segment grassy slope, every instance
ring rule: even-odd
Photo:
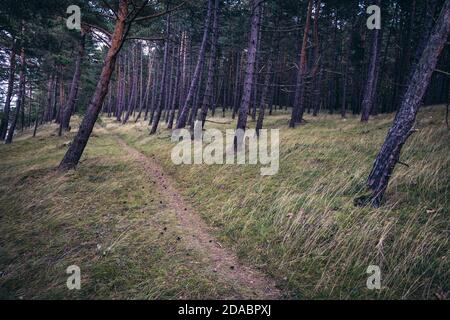
[[[279,128],[281,136],[280,171],[275,177],[261,177],[257,166],[174,166],[170,159],[171,143],[165,130],[156,138],[148,137],[145,127],[132,125],[115,129],[134,146],[149,155],[153,154],[160,158],[167,171],[174,175],[184,193],[195,205],[208,223],[218,228],[220,238],[236,250],[241,258],[263,268],[296,298],[374,298],[432,298],[449,291],[448,283],[450,266],[448,254],[449,206],[449,132],[443,124],[444,108],[425,108],[420,114],[417,126],[421,130],[412,137],[404,149],[401,160],[411,167],[398,165],[386,196],[388,202],[379,210],[355,208],[353,204],[355,198],[364,192],[364,184],[374,159],[392,122],[392,116],[378,116],[367,125],[361,124],[357,118],[342,120],[337,116],[323,115],[316,119],[308,118],[311,123],[293,130],[287,128],[287,116],[268,117],[267,128]],[[366,271],[369,264],[381,265],[384,289],[377,293],[366,290]],[[231,126],[211,125],[222,130]]]
[[[208,223],[216,228],[219,239],[237,251],[241,259],[261,268],[276,279],[289,296],[295,298],[437,298],[448,293],[449,265],[448,216],[449,172],[449,132],[442,123],[444,109],[426,108],[420,114],[417,126],[420,130],[406,145],[401,160],[411,167],[397,166],[387,196],[387,201],[381,209],[354,208],[354,198],[364,193],[364,183],[374,158],[392,121],[392,116],[380,116],[364,126],[355,117],[345,121],[336,116],[323,115],[294,130],[287,129],[287,115],[270,117],[266,126],[281,129],[280,173],[273,177],[260,177],[258,166],[174,166],[170,160],[171,143],[168,130],[149,138],[145,124],[130,124],[122,127],[106,119],[91,141],[83,162],[76,172],[60,175],[52,171],[66,150],[57,137],[49,137],[49,132],[40,133],[47,138],[23,139],[10,146],[0,146],[0,273],[0,297],[74,297],[65,288],[65,267],[78,261],[89,280],[78,296],[104,298],[132,297],[137,298],[215,297],[237,295],[234,288],[219,282],[202,263],[194,263],[181,244],[174,243],[174,235],[159,237],[160,225],[174,225],[170,214],[158,205],[158,197],[142,178],[137,167],[121,154],[110,133],[118,134],[147,155],[155,155],[179,184],[179,188],[194,205]],[[366,269],[370,264],[381,265],[383,290],[375,292],[366,289]],[[212,125],[223,130],[231,125]],[[113,250],[103,253],[112,244]]]
[[[70,136],[63,139],[50,135],[56,127],[48,127],[34,139],[20,139],[10,146],[1,146],[0,177],[0,289],[0,298],[14,299],[21,298],[57,299],[62,298],[133,298],[144,299],[195,298],[230,296],[240,296],[231,285],[222,283],[214,274],[207,269],[206,257],[185,247],[177,238],[182,232],[176,222],[174,213],[167,210],[142,174],[140,167],[124,155],[114,139],[99,129],[91,139],[79,169],[63,175],[54,171],[66,148],[62,143],[70,141]],[[82,291],[69,291],[66,287],[66,268],[74,264],[80,266],[82,278]]]

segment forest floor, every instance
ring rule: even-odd
[[[77,169],[64,174],[55,170],[75,132],[57,138],[57,125],[45,125],[34,139],[28,131],[17,136],[13,145],[0,145],[0,299],[31,298],[55,299],[80,298],[113,299],[300,298],[449,298],[449,206],[450,178],[449,171],[450,132],[444,124],[445,110],[442,106],[424,108],[419,115],[417,124],[418,132],[410,138],[402,154],[402,165],[397,166],[382,207],[378,209],[354,207],[354,200],[365,193],[364,183],[394,115],[377,116],[367,124],[361,124],[355,116],[344,120],[336,115],[307,116],[308,123],[292,130],[287,127],[288,113],[267,117],[266,128],[280,128],[280,172],[272,177],[261,177],[258,166],[205,165],[177,166],[172,163],[170,132],[162,128],[156,136],[149,136],[147,123],[133,121],[123,126],[111,119],[101,118]],[[382,271],[382,290],[370,291],[366,286],[368,265],[379,265]],[[69,291],[66,286],[66,267],[77,264],[81,269],[81,290]],[[232,128],[231,119],[219,117],[206,125],[223,130]],[[75,118],[71,127],[76,128],[80,118]]]

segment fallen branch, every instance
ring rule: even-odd
[[[411,166],[407,164],[400,161],[398,161],[399,164],[405,166],[409,168]]]

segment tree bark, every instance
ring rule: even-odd
[[[131,83],[130,87],[131,91],[130,93],[130,97],[128,101],[128,106],[127,111],[124,118],[122,122],[122,124],[126,124],[134,111],[138,103],[138,73],[139,75],[137,68],[137,50],[136,46],[131,48],[131,52],[132,51],[130,66],[131,70],[130,75],[130,79]]]
[[[151,130],[150,131],[150,135],[155,134],[157,130],[161,116],[163,105],[163,98],[165,97],[166,85],[167,72],[168,66],[169,44],[170,40],[171,20],[171,14],[168,17],[166,28],[166,37],[167,37],[164,48],[164,56],[163,60],[162,73],[160,83],[160,90],[158,94],[156,103],[154,111],[154,116],[153,114],[150,121],[153,121]],[[170,8],[168,3],[167,10]]]
[[[320,80],[318,76],[320,64],[320,53],[319,30],[319,25],[318,25],[320,14],[321,4],[321,0],[317,0],[315,6],[314,23],[313,25],[314,29],[313,33],[314,55],[313,62],[314,60],[314,65],[311,72],[312,84],[312,103],[311,101],[313,112],[313,116],[317,116],[318,109],[320,105]]]
[[[16,65],[16,55],[15,51],[16,47],[16,41],[14,38],[13,43],[11,48],[10,59],[10,63],[8,83],[5,105],[3,117],[1,121],[0,128],[0,140],[4,141],[8,129],[10,109],[10,105],[14,87],[14,81]]]
[[[173,127],[175,116],[175,111],[178,100],[179,101],[178,97],[181,92],[180,85],[179,86],[181,75],[181,65],[183,45],[183,35],[180,40],[181,40],[181,42],[179,46],[176,54],[175,63],[175,81],[173,91],[173,96],[171,100],[170,111],[169,111],[167,127],[170,131]]]
[[[312,11],[312,0],[309,0],[308,7],[307,15],[305,25],[303,38],[298,69],[294,101],[291,118],[290,122],[289,127],[294,128],[297,123],[301,123],[303,117],[304,101],[304,86],[305,88],[304,78],[307,70],[307,41],[310,27],[310,23]]]
[[[249,44],[248,49],[247,58],[247,62],[244,85],[241,103],[238,115],[237,129],[246,130],[247,124],[247,119],[253,85],[255,66],[257,51],[257,46],[258,38],[260,27],[262,11],[263,0],[252,0],[251,2],[252,14],[251,31]],[[237,146],[238,142],[235,138],[235,146]]]
[[[16,106],[15,115],[11,124],[11,126],[8,131],[5,142],[5,144],[9,144],[12,143],[14,133],[17,123],[18,119],[20,115],[21,109],[23,102],[23,97],[25,93],[25,70],[26,68],[25,51],[23,47],[21,49],[20,60],[20,64],[19,87],[19,93],[17,99]]]
[[[234,91],[233,104],[232,118],[234,121],[239,105],[239,99],[241,79],[241,70],[242,56],[240,52],[237,53],[236,62],[236,70],[235,87]]]
[[[176,89],[175,84],[176,72],[177,74],[176,64],[177,49],[176,45],[173,45],[172,48],[171,58],[170,69],[167,92],[166,97],[166,101],[164,115],[165,122],[168,123],[172,107],[172,102],[173,102]]]
[[[81,124],[78,132],[73,142],[70,146],[59,166],[59,170],[69,170],[75,168],[79,161],[86,146],[102,106],[102,104],[107,93],[111,77],[114,70],[116,60],[126,35],[126,21],[128,14],[128,8],[129,0],[120,0],[119,4],[118,17],[116,23],[114,32],[112,37],[111,46],[108,51],[103,67],[100,78],[91,101]]]
[[[271,82],[272,72],[272,67],[273,61],[272,52],[271,52],[268,59],[264,84],[261,94],[261,100],[259,106],[259,110],[257,122],[256,127],[256,132],[258,137],[263,126],[263,123],[265,115],[266,106],[268,105],[269,101],[268,102],[269,94],[269,86]]]
[[[152,74],[154,59],[152,53],[150,52],[148,56],[148,63],[147,72],[148,72],[147,76],[146,87],[144,96],[143,101],[144,106],[145,104],[145,109],[144,120],[146,120],[148,115],[151,89],[152,75]],[[135,121],[136,123],[141,117],[142,111],[142,107]]]
[[[217,56],[217,42],[219,34],[218,26],[219,6],[219,0],[215,0],[215,4],[214,8],[213,19],[212,38],[210,56],[207,82],[203,101],[200,114],[199,113],[198,119],[202,124],[202,128],[204,127],[207,115],[212,103],[214,86],[215,86],[215,76]]]
[[[124,70],[123,65],[123,55],[120,55],[117,59],[117,70],[116,74],[117,80],[117,88],[116,111],[115,116],[117,121],[120,122],[121,120],[122,110],[123,106],[124,84],[123,74]]]
[[[392,173],[400,157],[401,149],[411,134],[415,131],[413,128],[418,110],[431,79],[434,70],[448,37],[450,30],[450,0],[446,0],[439,18],[431,34],[427,44],[416,67],[407,89],[406,93],[403,98],[401,106],[395,118],[394,122],[376,159],[367,183],[372,192],[371,201],[372,205],[379,206],[389,182]]]
[[[213,0],[208,0],[208,9],[207,14],[205,20],[203,37],[197,62],[188,93],[185,102],[178,118],[176,128],[179,129],[185,127],[189,112],[192,107],[193,102],[200,80],[202,67],[204,62],[205,53],[209,35],[211,16],[212,16]]]
[[[253,82],[253,88],[252,92],[253,98],[251,102],[252,106],[251,111],[251,117],[252,121],[255,121],[256,117],[256,112],[258,108],[258,87],[260,67],[260,60],[261,60],[260,56],[262,36],[262,20],[259,23],[259,28],[257,40],[255,67],[254,77]],[[260,19],[264,19],[263,18],[264,14],[264,5],[261,5],[261,10]]]
[[[365,89],[364,97],[362,103],[361,122],[368,122],[370,114],[374,106],[375,101],[376,97],[376,93],[378,80],[378,68],[380,52],[379,48],[380,46],[380,30],[374,29],[373,40],[371,51],[371,57],[369,67],[369,71]],[[377,0],[377,5],[380,6],[381,0]]]

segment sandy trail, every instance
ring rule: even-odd
[[[210,229],[202,219],[188,203],[183,198],[175,187],[173,182],[156,160],[146,156],[134,148],[130,146],[122,139],[117,137],[118,144],[134,159],[143,167],[144,171],[148,178],[156,182],[155,186],[166,202],[167,206],[176,213],[183,230],[186,236],[181,240],[186,242],[187,247],[203,253],[211,259],[211,271],[216,273],[224,280],[231,283],[243,292],[243,296],[235,298],[254,299],[277,299],[281,298],[281,294],[273,280],[269,278],[260,271],[244,265],[238,261],[237,257],[233,252],[226,248],[222,247],[212,234]]]

